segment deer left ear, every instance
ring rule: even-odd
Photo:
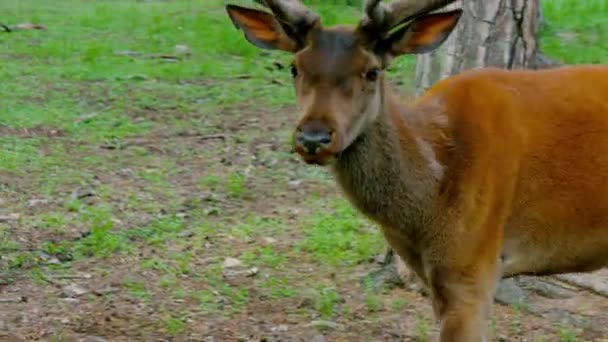
[[[449,36],[458,22],[462,14],[462,9],[452,11],[421,16],[408,25],[392,33],[386,41],[382,42],[384,52],[389,54],[395,57],[404,54],[418,54],[431,52],[442,44]]]
[[[234,5],[227,5],[226,8],[230,18],[237,28],[242,29],[247,40],[252,44],[259,48],[266,49],[275,49],[289,52],[293,52],[297,50],[297,42],[286,33],[276,18],[271,14],[261,11],[242,7]]]

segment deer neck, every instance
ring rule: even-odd
[[[353,204],[370,217],[387,225],[411,226],[424,219],[436,193],[443,171],[435,156],[432,138],[419,133],[418,126],[425,125],[418,120],[420,116],[400,103],[387,85],[384,85],[383,104],[376,120],[368,125],[354,142],[338,156],[333,168],[337,181]]]

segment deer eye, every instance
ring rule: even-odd
[[[296,66],[292,64],[290,68],[290,71],[293,78],[297,77],[298,75],[298,71]]]
[[[377,80],[379,76],[380,70],[377,68],[373,68],[366,72],[365,75],[366,80],[373,82]]]

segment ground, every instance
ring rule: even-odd
[[[425,341],[436,329],[428,299],[411,287],[385,282],[380,285],[367,275],[380,269],[384,242],[376,227],[349,206],[325,169],[304,165],[291,151],[289,137],[296,116],[287,66],[289,56],[256,50],[230,25],[219,1],[160,1],[10,0],[0,3],[1,22],[8,26],[28,22],[43,25],[45,29],[0,32],[0,195],[0,341]],[[608,300],[591,293],[572,288],[561,298],[532,297],[517,305],[495,305],[489,328],[493,341],[605,341],[608,334]],[[549,56],[566,63],[608,63],[606,1],[587,1],[583,7],[573,0],[546,3],[543,48]],[[326,22],[355,21],[360,13],[356,8],[317,6]],[[391,69],[391,77],[405,92],[411,79],[412,59],[402,58]]]

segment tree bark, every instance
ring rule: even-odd
[[[462,8],[464,12],[460,22],[450,36],[442,46],[431,53],[418,56],[415,77],[416,92],[420,94],[440,80],[465,70],[483,67],[495,67],[511,69],[516,68],[536,68],[538,64],[538,46],[537,37],[541,15],[540,14],[539,0],[496,0],[470,1],[459,1],[446,9]]]

